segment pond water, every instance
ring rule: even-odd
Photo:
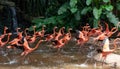
[[[70,42],[61,49],[64,49],[59,52],[57,52],[57,49],[50,48],[49,45],[50,47],[49,43],[44,43],[40,44],[39,48],[30,54],[26,57],[25,57],[24,61],[22,58],[24,57],[20,57],[20,55],[21,51],[19,50],[15,51],[11,50],[6,50],[9,51],[7,55],[4,55],[6,54],[0,56],[0,69],[111,69],[112,67],[107,65],[101,66],[101,63],[97,62],[97,66],[95,66],[95,61],[87,58],[87,55],[89,51],[88,47],[89,49],[88,44],[89,46],[93,45],[91,43],[87,43],[84,47],[85,48],[80,49],[80,53],[79,50],[79,46],[75,46],[75,42],[73,41]],[[33,45],[34,47],[34,44],[30,45],[32,46]],[[85,62],[86,61],[88,62]]]
[[[17,69],[27,69],[25,68],[34,69],[87,69],[87,68],[91,69],[102,68],[101,64],[100,64],[96,67],[93,65],[95,64],[89,61],[87,61],[89,62],[85,64],[84,62],[87,58],[86,57],[79,54],[71,53],[62,54],[48,53],[50,54],[46,53],[33,53],[29,55],[25,60],[19,61],[17,61],[21,58],[17,58],[16,60],[16,57],[20,56],[18,55],[11,55],[7,56],[12,60],[9,61],[5,59],[9,59],[5,57],[1,58],[0,57],[1,62],[0,65],[0,69],[14,69],[12,68]],[[103,67],[109,69],[109,66],[105,66]]]

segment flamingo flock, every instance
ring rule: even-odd
[[[120,23],[118,23],[116,27],[113,27],[110,31],[109,26],[106,22],[104,23],[106,27],[105,26],[105,30],[103,30],[103,26],[102,26],[99,21],[99,27],[95,28],[91,28],[89,24],[87,23],[84,27],[83,25],[82,30],[76,30],[76,32],[77,36],[74,36],[73,37],[71,32],[72,28],[69,28],[67,32],[65,32],[65,27],[58,28],[56,25],[53,29],[53,33],[47,34],[46,35],[45,27],[47,26],[43,25],[42,28],[42,30],[40,31],[36,31],[36,26],[31,27],[33,28],[33,34],[31,35],[29,35],[27,31],[29,31],[29,28],[24,29],[26,30],[20,31],[18,31],[22,28],[18,28],[16,29],[17,33],[17,37],[16,37],[11,40],[10,41],[10,37],[14,34],[10,33],[6,33],[6,32],[8,28],[5,25],[4,30],[4,31],[2,35],[0,35],[0,47],[3,48],[11,49],[15,50],[16,49],[20,49],[22,51],[20,55],[20,56],[24,56],[24,57],[36,50],[40,46],[42,42],[51,42],[53,50],[54,48],[58,49],[58,51],[67,44],[68,44],[69,41],[74,37],[76,38],[76,45],[81,47],[90,40],[90,37],[93,37],[93,42],[101,40],[103,41],[103,44],[102,49],[97,50],[99,51],[97,52],[102,53],[101,58],[104,58],[104,60],[106,59],[107,55],[114,52],[117,48],[117,41],[120,40],[120,38],[115,38],[113,42],[114,46],[114,50],[113,48],[111,51],[109,43],[109,38],[115,33],[117,33],[118,29],[118,27]],[[39,38],[39,39],[34,47],[34,48],[29,45],[31,45],[37,41],[36,40]],[[7,40],[5,41],[3,41],[4,37],[5,39],[7,35]],[[117,36],[120,36],[120,33],[118,33]]]

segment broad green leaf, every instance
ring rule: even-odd
[[[111,1],[109,0],[103,0],[103,2],[107,3]]]
[[[44,23],[49,24],[51,23],[54,24],[56,23],[56,19],[55,18],[57,17],[54,16],[52,17],[46,18],[44,21]]]
[[[70,0],[70,7],[75,7],[77,3],[77,0]]]
[[[80,11],[77,11],[75,15],[75,19],[78,20],[80,20]]]
[[[96,6],[93,10],[93,14],[95,18],[95,19],[99,19],[101,15],[102,11],[102,9],[97,9]]]
[[[39,22],[43,22],[44,21],[40,18],[35,18],[37,19],[33,19],[32,22],[36,24],[41,23]]]
[[[106,7],[103,5],[101,5],[100,8],[103,9]]]
[[[82,9],[81,14],[84,15],[90,10],[91,10],[91,7],[84,7],[86,8]]]
[[[76,6],[75,8],[71,8],[70,11],[73,13],[75,13],[77,10]]]
[[[69,3],[66,3],[64,4],[60,7],[58,11],[58,15],[62,14],[67,11],[69,5],[67,4]]]
[[[107,11],[112,11],[113,10],[113,6],[111,5],[106,5],[105,8]]]
[[[58,15],[62,14],[67,11],[67,8],[63,7],[59,7],[61,8],[58,10]]]
[[[96,19],[94,19],[93,27],[96,28],[98,27],[98,20]]]
[[[119,10],[120,10],[120,2],[116,4],[116,8]]]
[[[116,25],[119,21],[119,19],[111,12],[107,13],[106,15],[110,22],[114,24],[116,27]]]
[[[86,0],[86,5],[88,5],[89,6],[92,2],[92,0]]]

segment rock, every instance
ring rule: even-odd
[[[105,61],[104,62],[111,65],[112,63],[112,65],[117,64],[115,65],[120,67],[120,55],[118,54],[110,53],[112,54],[108,54]],[[95,54],[94,58],[97,62],[98,61],[102,62],[103,61],[102,58],[99,57],[102,55],[101,53],[96,55]]]

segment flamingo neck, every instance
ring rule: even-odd
[[[102,31],[103,29],[101,25],[100,26],[100,21],[98,22],[99,28],[99,30]]]
[[[19,34],[19,29],[16,30],[17,34]]]
[[[79,36],[80,38],[84,38],[84,36],[82,32],[80,31],[79,30],[80,35]]]
[[[56,28],[53,29],[53,33],[55,36],[56,30],[55,32]]]
[[[33,30],[34,34],[32,35],[35,35],[35,28],[33,26],[33,28],[34,32]]]
[[[4,34],[6,34],[6,30],[4,30]]]
[[[63,35],[64,33],[64,29],[63,27],[61,31],[62,33]]]
[[[114,33],[118,31],[118,28],[117,27],[113,27],[111,30],[112,33]]]
[[[43,33],[45,28],[43,25],[42,28]]]
[[[60,29],[58,33],[60,33],[60,35],[63,29],[63,27],[61,28]]]
[[[8,43],[8,42],[10,39],[10,35],[8,35],[7,41],[4,43]]]
[[[71,33],[69,28],[68,32],[69,34],[69,38],[71,38]]]
[[[27,31],[26,33],[27,29],[26,28],[24,32],[26,37],[27,37]]]
[[[37,44],[36,44],[34,48],[31,49],[33,50],[37,49],[39,45],[42,41],[43,40],[39,40]]]
[[[120,40],[119,38],[116,38],[113,43],[114,47],[111,51],[115,51],[117,47],[116,42],[118,40]]]
[[[107,23],[105,23],[106,27],[106,30],[104,31],[109,32],[109,27]]]

